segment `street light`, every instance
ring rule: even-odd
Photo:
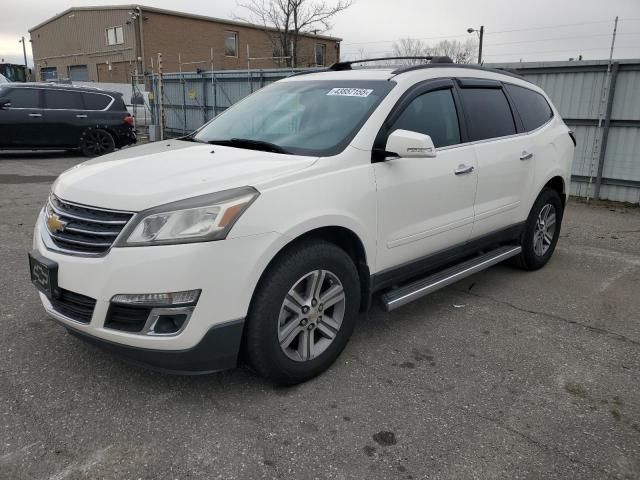
[[[478,64],[482,65],[482,56],[483,42],[484,30],[484,26],[480,26],[479,31],[478,29],[470,28],[469,27],[466,32],[470,34],[475,32],[478,33],[479,39],[479,49],[478,60]]]

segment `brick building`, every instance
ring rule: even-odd
[[[67,79],[85,81],[128,83],[134,73],[148,72],[157,67],[157,54],[162,52],[164,72],[179,72],[181,61],[182,71],[210,70],[212,53],[214,70],[247,69],[247,45],[252,58],[281,56],[280,50],[274,46],[274,32],[257,25],[137,5],[119,6],[73,7],[30,29],[36,75],[39,80]],[[339,60],[341,39],[322,35],[304,35],[299,40],[297,47],[297,67],[329,65]],[[264,59],[251,61],[251,69],[284,67],[283,60]]]

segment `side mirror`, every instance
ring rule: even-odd
[[[412,131],[398,129],[392,132],[388,137],[385,149],[388,153],[403,158],[431,158],[436,157],[436,149],[430,136]]]
[[[0,98],[0,109],[5,109],[11,107],[11,102],[9,98]]]

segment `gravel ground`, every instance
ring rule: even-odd
[[[359,320],[353,339],[335,365],[322,377],[293,388],[276,388],[242,369],[201,377],[183,377],[160,374],[125,364],[67,334],[64,329],[46,317],[28,277],[26,257],[34,221],[56,175],[83,159],[60,154],[4,153],[0,155],[0,326],[0,406],[0,479],[32,479],[115,478],[119,479],[264,478],[302,479],[419,478],[640,478],[640,209],[615,205],[570,203],[556,254],[543,270],[527,273],[499,265],[387,315],[377,305]]]

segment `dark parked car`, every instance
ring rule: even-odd
[[[79,149],[87,156],[98,156],[136,142],[133,118],[128,112],[120,93],[101,90],[96,88],[49,84],[12,84],[0,84],[0,148],[59,149]]]

